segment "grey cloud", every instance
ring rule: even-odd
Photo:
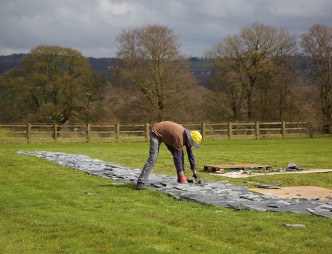
[[[332,26],[332,19],[330,14],[332,7],[332,1],[328,0],[277,0],[208,0],[204,1],[198,0],[89,0],[0,0],[0,20],[1,24],[0,31],[0,55],[6,54],[26,52],[39,45],[56,45],[75,48],[87,56],[104,57],[112,57],[116,54],[115,37],[124,30],[133,27],[151,24],[167,25],[172,28],[182,46],[182,53],[191,56],[201,56],[217,42],[230,35],[238,33],[242,28],[247,27],[256,21],[277,27],[282,27],[298,35],[306,31],[314,24],[322,24]]]

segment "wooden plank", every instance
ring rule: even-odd
[[[251,164],[245,163],[247,164],[231,164],[213,165],[204,165],[204,170],[209,171],[223,171],[226,169],[233,169],[244,170],[249,169],[260,168],[258,169],[264,168],[267,170],[271,169],[271,165],[261,164]]]

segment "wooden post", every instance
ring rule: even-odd
[[[284,139],[286,136],[286,122],[284,121],[282,121],[282,135]]]
[[[311,122],[307,122],[307,125],[308,133],[311,139],[312,137],[313,139],[313,127]]]
[[[228,132],[229,140],[232,140],[232,122],[228,122]]]
[[[260,134],[259,123],[260,122],[255,122],[255,129],[256,139],[259,139]]]
[[[56,122],[53,127],[53,137],[55,142],[57,142],[57,138],[58,134],[57,127],[58,129]]]
[[[150,132],[149,123],[146,123],[145,126],[145,136],[146,142],[149,142],[150,140]]]
[[[91,139],[91,124],[87,124],[87,142],[90,143]]]
[[[120,124],[118,123],[115,125],[116,129],[116,141],[119,142],[120,138]]]
[[[206,134],[206,125],[203,121],[202,126],[202,139],[205,140]]]
[[[31,135],[32,137],[31,132],[31,123],[28,123],[27,126],[27,143],[30,144],[31,142]]]

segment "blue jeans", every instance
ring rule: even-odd
[[[153,132],[150,132],[150,144],[149,157],[146,162],[142,171],[138,178],[137,184],[138,183],[144,183],[146,182],[153,167],[157,160],[159,152],[159,148],[162,142],[161,141]]]

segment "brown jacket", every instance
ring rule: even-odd
[[[184,127],[176,123],[169,121],[165,121],[154,124],[152,128],[152,132],[159,138],[161,139],[161,141],[167,145],[174,147],[177,151],[182,151],[183,146],[187,143],[187,139]]]

